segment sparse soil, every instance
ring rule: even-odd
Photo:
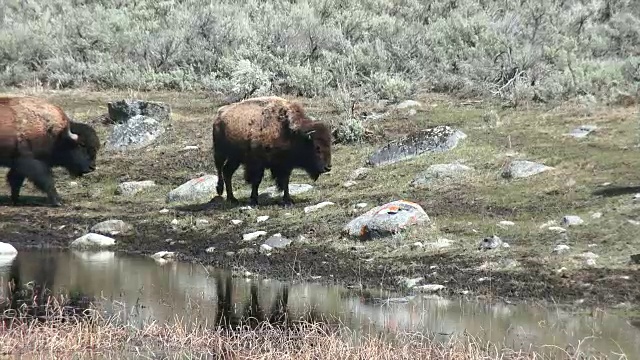
[[[505,109],[481,102],[466,103],[428,93],[415,98],[424,104],[415,114],[389,108],[386,117],[367,124],[378,136],[360,145],[335,145],[332,174],[321,176],[312,191],[293,197],[296,204],[292,209],[283,209],[274,201],[247,212],[220,202],[178,207],[165,202],[167,192],[185,182],[204,173],[216,174],[211,159],[211,120],[222,100],[200,93],[101,93],[74,91],[36,93],[62,105],[74,118],[94,124],[104,141],[112,126],[100,122],[108,101],[131,97],[167,102],[173,107],[173,125],[161,141],[145,150],[126,153],[100,152],[97,172],[79,179],[70,179],[64,171],[55,170],[57,187],[66,204],[63,208],[44,207],[45,198],[29,183],[23,191],[25,204],[15,207],[9,205],[7,184],[0,185],[0,240],[20,248],[50,246],[65,247],[99,221],[118,218],[135,225],[135,234],[116,237],[118,250],[148,255],[161,250],[176,251],[181,259],[222,267],[241,268],[273,278],[335,282],[350,286],[400,288],[398,277],[425,277],[425,283],[446,285],[444,294],[499,298],[509,301],[544,301],[613,307],[625,302],[630,310],[640,305],[640,266],[629,262],[631,254],[640,253],[640,226],[632,222],[640,219],[640,202],[633,199],[640,186],[639,119],[637,107],[589,107],[573,103],[551,108]],[[364,166],[367,155],[385,141],[424,127],[444,124],[457,127],[468,135],[455,150],[376,168],[351,188],[341,186],[356,168]],[[339,231],[348,221],[372,206],[399,199],[418,202],[433,220],[429,226],[412,228],[392,238],[363,242],[344,238]],[[437,183],[428,189],[409,186],[416,174],[432,164],[456,161],[469,165],[474,171],[460,180]],[[510,158],[526,159],[550,165],[555,169],[526,179],[505,180],[499,175]],[[257,251],[264,238],[244,243],[241,235],[258,229],[296,239],[291,247],[265,255]],[[327,99],[301,99],[311,116],[335,123],[341,116]],[[159,185],[128,198],[114,194],[119,181],[154,180]],[[565,235],[540,227],[544,223],[572,213],[581,216],[586,223],[568,228]],[[511,247],[492,251],[479,251],[478,244],[483,238],[496,234]],[[427,242],[444,237],[453,241],[452,247],[436,250],[411,248],[416,241]],[[584,124],[598,125],[598,130],[582,140],[563,135]],[[240,169],[234,178],[236,194],[242,202],[248,202],[249,186],[243,183]],[[337,204],[305,215],[303,207],[328,200]],[[598,255],[595,266],[587,266],[580,255],[588,250]],[[295,171],[291,183],[310,183],[303,171]],[[551,251],[560,243],[571,246],[567,253],[555,254]],[[354,203],[367,202],[370,206],[363,210],[354,210]],[[268,222],[256,224],[257,215],[270,215]],[[195,219],[208,219],[208,226],[195,226]],[[498,226],[503,219],[515,222],[513,226]],[[274,185],[267,176],[260,188]],[[182,150],[187,145],[198,145],[200,150]],[[241,225],[230,225],[230,219],[244,220]],[[374,105],[360,105],[369,111],[378,111]],[[217,249],[211,254],[204,250],[213,245]],[[592,218],[593,212],[602,212],[602,218]]]

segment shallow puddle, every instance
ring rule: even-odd
[[[435,335],[436,339],[443,341],[468,333],[480,340],[489,340],[514,349],[536,349],[547,353],[577,345],[584,354],[603,355],[618,359],[622,353],[629,359],[640,359],[640,330],[625,319],[599,311],[588,314],[573,314],[560,308],[531,305],[508,305],[446,299],[431,295],[420,295],[404,297],[384,292],[361,292],[337,286],[326,286],[309,283],[283,283],[274,280],[232,277],[230,272],[203,267],[202,265],[170,261],[161,263],[148,257],[122,255],[110,251],[88,252],[50,250],[21,251],[15,258],[0,258],[0,276],[3,286],[0,296],[6,293],[6,282],[13,277],[24,284],[30,281],[45,285],[56,293],[77,293],[94,298],[104,310],[136,325],[149,321],[166,322],[177,321],[188,322],[197,319],[198,323],[213,326],[220,323],[222,313],[227,318],[240,319],[251,309],[251,315],[270,319],[276,311],[285,311],[289,317],[313,320],[338,321],[352,329],[354,334],[373,331],[389,335],[399,331],[421,332]]]

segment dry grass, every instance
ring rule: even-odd
[[[480,342],[469,336],[442,343],[433,341],[421,334],[396,333],[391,341],[372,335],[356,336],[343,326],[328,330],[325,326],[307,323],[294,325],[285,330],[265,323],[252,329],[244,328],[234,331],[211,327],[204,324],[187,324],[178,320],[170,324],[149,323],[139,328],[121,324],[116,317],[104,318],[98,312],[86,310],[92,321],[84,321],[77,318],[66,318],[64,322],[53,320],[45,323],[21,322],[9,327],[0,327],[0,356],[10,356],[24,358],[61,359],[82,358],[186,358],[261,359],[470,359],[543,359],[549,356],[534,352],[515,351]],[[567,359],[585,359],[554,347],[553,352]]]

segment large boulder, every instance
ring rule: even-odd
[[[216,195],[216,187],[218,179],[218,176],[214,175],[206,175],[190,180],[169,192],[166,201],[169,203],[186,203],[207,202]]]
[[[397,140],[392,141],[377,150],[368,157],[367,165],[378,166],[408,160],[427,153],[434,153],[445,152],[451,150],[457,146],[459,141],[467,137],[462,131],[446,126],[438,126],[426,129],[415,132]]]
[[[349,236],[359,238],[362,240],[384,237],[397,233],[409,226],[421,224],[430,221],[427,214],[419,204],[402,200],[397,200],[374,208],[350,221],[343,229],[343,233]]]
[[[17,252],[16,248],[12,245],[8,243],[0,242],[0,256],[16,255],[18,253]]]
[[[75,248],[79,249],[90,250],[103,248],[107,248],[115,245],[115,239],[100,234],[94,233],[88,233],[74,240],[70,245],[71,248]]]
[[[115,125],[113,130],[107,140],[105,148],[109,151],[121,151],[141,149],[156,141],[165,131],[164,125],[159,121],[153,118],[142,115],[136,115],[125,122]]]
[[[158,102],[128,99],[130,100],[121,100],[107,103],[109,118],[115,123],[124,123],[134,117],[141,115],[147,117],[153,118],[161,122],[165,122],[171,120],[171,108],[169,104]]]

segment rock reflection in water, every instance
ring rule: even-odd
[[[600,312],[595,316],[579,316],[557,308],[546,308],[538,306],[495,304],[444,299],[437,296],[416,296],[400,302],[388,301],[392,294],[352,292],[337,286],[324,286],[308,283],[287,284],[272,280],[232,278],[228,272],[214,269],[205,269],[202,265],[173,262],[159,264],[147,257],[122,256],[106,251],[91,253],[59,251],[23,251],[13,260],[10,273],[19,273],[19,277],[47,284],[56,293],[71,291],[95,297],[102,307],[136,326],[150,320],[164,322],[197,320],[198,325],[234,327],[242,325],[254,326],[261,321],[267,320],[276,326],[287,326],[296,321],[339,321],[352,329],[354,336],[364,332],[386,333],[391,334],[401,331],[412,331],[436,334],[436,338],[445,341],[466,332],[481,339],[505,344],[510,347],[529,349],[532,344],[558,345],[559,349],[594,336],[582,343],[581,350],[592,348],[610,356],[624,351],[628,358],[640,358],[640,330],[631,325],[624,319]],[[0,276],[6,279],[8,274],[5,268],[0,269]]]

